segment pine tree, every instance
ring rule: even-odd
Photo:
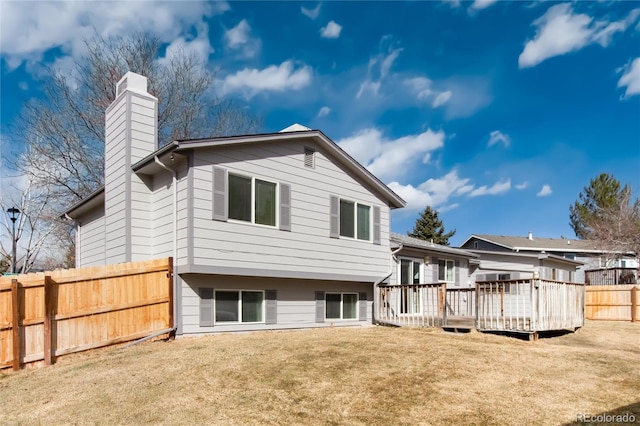
[[[455,229],[445,233],[445,229],[442,220],[439,219],[437,211],[432,209],[430,206],[427,206],[422,214],[417,219],[412,232],[408,233],[408,236],[420,239],[442,245],[449,245],[449,239],[455,235],[456,231]]]

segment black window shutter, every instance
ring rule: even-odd
[[[290,185],[280,183],[280,230],[287,231],[291,231],[291,190]]]
[[[265,324],[277,324],[277,290],[266,290],[265,293],[266,305],[266,309]]]
[[[211,288],[199,288],[200,304],[200,327],[213,326],[214,324],[214,290]]]
[[[366,321],[367,319],[367,293],[365,292],[360,292],[359,295],[359,320],[362,321]]]
[[[340,206],[339,199],[337,196],[330,196],[330,238],[339,238],[339,210]]]
[[[316,322],[321,323],[325,322],[325,292],[321,291],[315,291],[316,309]]]
[[[228,182],[228,175],[226,169],[213,166],[213,213],[212,217],[214,220],[227,221],[228,217],[228,204],[227,200]]]
[[[374,206],[373,209],[373,244],[381,245],[381,240],[380,211],[380,207],[378,206]]]

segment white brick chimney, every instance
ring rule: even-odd
[[[139,227],[139,223],[146,223],[140,218],[148,208],[150,192],[143,182],[131,170],[132,165],[154,152],[158,146],[157,123],[158,100],[147,92],[147,78],[132,72],[127,72],[116,85],[116,98],[106,111],[105,122],[105,203],[106,263],[110,264],[137,260],[141,257],[147,258],[145,247],[149,246],[149,233]]]

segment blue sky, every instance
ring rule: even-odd
[[[165,41],[167,57],[177,46],[197,55],[217,72],[215,89],[220,96],[235,98],[264,119],[264,131],[277,131],[295,123],[322,130],[405,199],[408,207],[392,213],[392,231],[403,233],[411,229],[419,212],[428,204],[439,211],[447,229],[458,229],[452,243],[456,246],[473,233],[573,237],[568,208],[591,178],[605,171],[631,187],[637,197],[640,187],[640,2],[498,2],[486,0],[473,2],[161,2],[0,2],[1,27],[1,147],[3,172],[6,176],[21,143],[13,138],[8,128],[25,99],[40,96],[44,65],[51,64],[65,70],[72,59],[83,54],[82,37],[150,31]]]

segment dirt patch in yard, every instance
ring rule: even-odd
[[[640,324],[589,321],[581,331],[531,342],[508,337],[477,333],[455,335],[432,329],[400,329],[380,327],[229,334],[144,344],[123,350],[112,348],[63,358],[53,367],[0,374],[0,424],[64,423],[133,424],[145,423],[176,424],[501,424],[560,424],[573,422],[581,415],[628,412],[640,423],[640,368]]]

